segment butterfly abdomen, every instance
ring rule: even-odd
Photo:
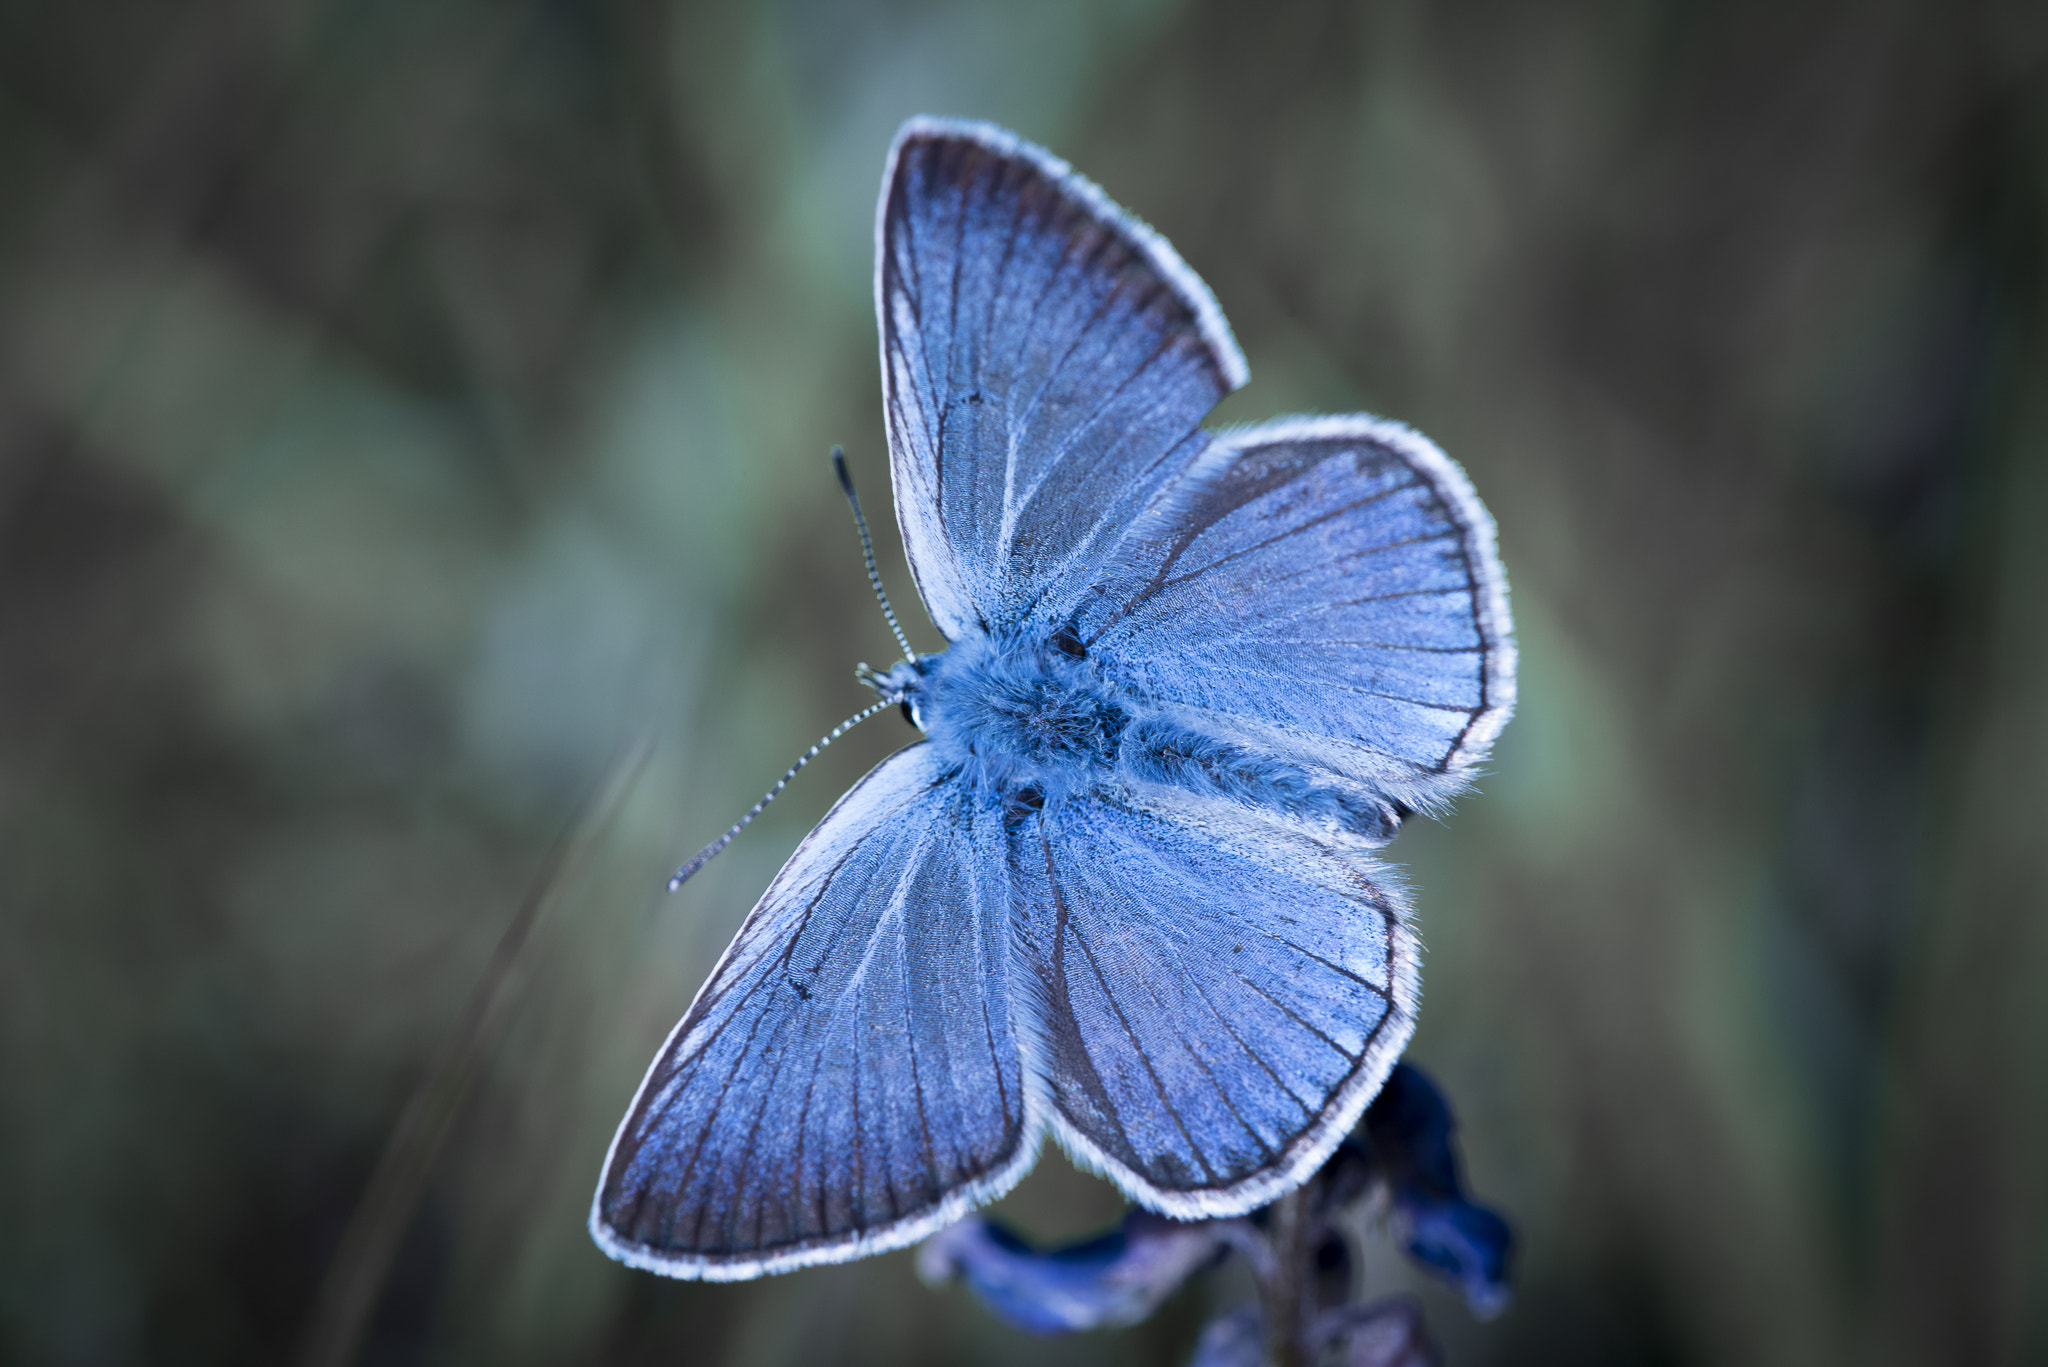
[[[1224,797],[1270,813],[1339,830],[1378,844],[1390,840],[1408,812],[1352,784],[1311,772],[1295,764],[1244,745],[1203,734],[1163,715],[1152,715],[1126,729],[1120,756],[1122,773],[1135,780]]]
[[[1392,838],[1406,812],[1358,786],[1242,744],[1209,736],[1155,710],[1142,692],[1122,685],[1101,663],[1066,647],[1060,632],[1031,628],[965,640],[946,653],[920,660],[911,705],[936,748],[971,784],[1017,819],[1068,793],[1120,780],[1167,786],[1226,798],[1269,813],[1381,844]]]

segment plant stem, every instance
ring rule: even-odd
[[[1316,1179],[1286,1194],[1273,1204],[1266,1234],[1272,1255],[1257,1282],[1264,1326],[1266,1367],[1308,1367],[1309,1357],[1305,1340],[1313,1278],[1309,1245],[1314,1222],[1309,1188]]]

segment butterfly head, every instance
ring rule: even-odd
[[[923,718],[923,705],[927,694],[926,675],[942,657],[936,654],[900,660],[886,675],[863,664],[858,667],[857,675],[863,683],[876,692],[883,703],[899,705],[906,720],[921,731],[928,731]]]

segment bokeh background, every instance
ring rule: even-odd
[[[1520,1230],[1519,1300],[1490,1325],[1420,1288],[1451,1363],[2048,1363],[2048,16],[2029,2],[1240,4],[1227,0],[778,0],[748,7],[633,0],[20,0],[0,7],[0,1360],[32,1364],[278,1363],[304,1351],[319,1290],[400,1116],[459,1038],[474,1042],[361,1343],[367,1363],[1177,1363],[1229,1278],[1122,1334],[1032,1341],[915,1279],[908,1253],[731,1288],[671,1284],[606,1262],[582,1228],[604,1146],[652,1052],[781,858],[845,785],[908,736],[892,715],[849,736],[682,896],[660,880],[863,695],[851,666],[892,657],[824,452],[843,441],[877,512],[887,493],[870,290],[872,203],[889,135],[913,111],[980,115],[1053,147],[1166,234],[1220,296],[1254,372],[1217,419],[1363,407],[1421,426],[1464,463],[1498,518],[1523,648],[1522,704],[1479,794],[1400,839],[1428,943],[1422,1024],[1411,1050],[1459,1105],[1471,1180]],[[1004,1210],[1045,1238],[1115,1219],[1115,1195],[1051,1154]],[[639,737],[655,748],[610,819],[580,817]],[[921,649],[934,647],[884,515],[882,562]],[[544,893],[510,973],[489,964],[534,890]],[[581,828],[588,856],[550,875],[549,849]]]

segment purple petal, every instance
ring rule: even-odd
[[[1409,1297],[1395,1297],[1369,1305],[1333,1309],[1318,1316],[1310,1330],[1311,1349],[1316,1361],[1343,1367],[1435,1367],[1440,1360],[1428,1338],[1419,1306]],[[1262,1320],[1256,1308],[1244,1307],[1213,1319],[1204,1329],[1187,1367],[1262,1367],[1266,1359]]]
[[[1212,1320],[1205,1326],[1187,1367],[1263,1367],[1264,1359],[1263,1329],[1259,1313],[1255,1308],[1242,1307]]]
[[[1183,1223],[1134,1209],[1116,1232],[1042,1253],[1005,1228],[982,1216],[969,1216],[928,1239],[917,1255],[919,1274],[934,1285],[961,1278],[994,1313],[1020,1329],[1045,1334],[1127,1326],[1145,1318],[1190,1275],[1216,1259],[1224,1247],[1214,1227],[1207,1222]]]
[[[1503,1310],[1510,1300],[1509,1265],[1514,1236],[1506,1221],[1496,1213],[1469,1200],[1464,1189],[1453,1137],[1456,1124],[1446,1100],[1425,1074],[1410,1065],[1398,1064],[1366,1113],[1362,1130],[1389,1188],[1393,1215],[1407,1254],[1431,1270],[1458,1284],[1474,1314],[1487,1319]]]
[[[1409,1297],[1393,1297],[1367,1306],[1331,1310],[1318,1318],[1312,1332],[1320,1360],[1348,1367],[1436,1367],[1439,1357],[1427,1336],[1420,1306]]]

